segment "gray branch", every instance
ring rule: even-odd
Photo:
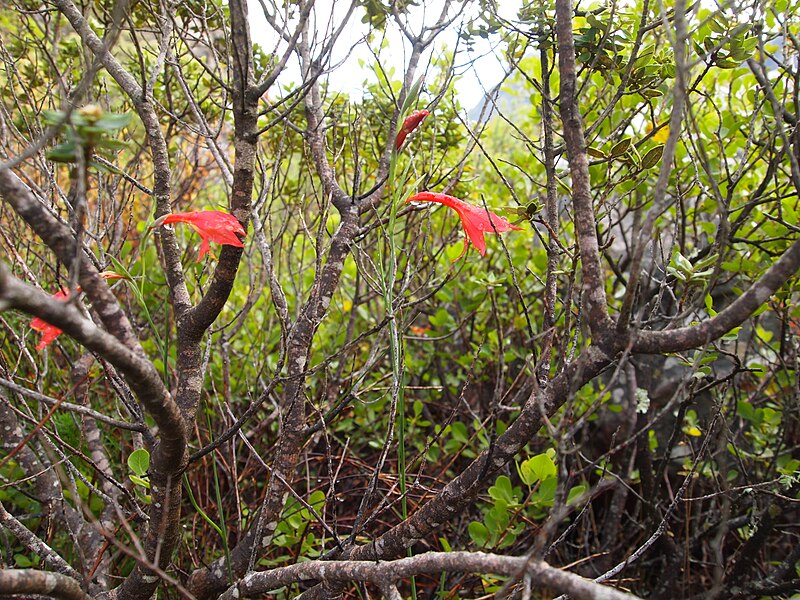
[[[74,579],[61,574],[30,569],[10,569],[8,570],[0,570],[0,596],[22,594],[30,594],[43,595],[61,600],[92,600],[92,597],[85,593]]]
[[[437,574],[447,572],[470,572],[501,575],[515,579],[528,578],[531,583],[563,593],[567,593],[577,600],[636,600],[637,596],[614,589],[551,566],[543,561],[522,557],[514,557],[478,552],[430,552],[416,556],[385,562],[363,561],[309,561],[262,572],[250,573],[220,596],[220,600],[230,600],[255,596],[283,586],[306,580],[331,581],[359,581],[370,582],[380,587],[388,597],[396,597],[396,583],[402,579],[421,574]]]

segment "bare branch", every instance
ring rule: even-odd
[[[29,594],[46,595],[61,600],[92,600],[91,596],[85,593],[75,579],[61,574],[30,569],[7,569],[0,571],[0,595]]]
[[[4,378],[0,378],[0,386],[4,387],[19,394],[51,406],[58,404],[59,408],[80,414],[119,429],[142,432],[146,430],[146,425],[138,423],[131,423],[114,419],[85,406],[62,401],[56,399],[29,389]]]
[[[47,566],[56,570],[65,576],[77,581],[82,579],[79,573],[74,570],[61,556],[48,545],[38,537],[7,511],[4,506],[0,502],[0,524],[10,532],[33,553],[39,555]],[[0,590],[2,590],[2,584],[0,584]]]
[[[587,579],[553,567],[542,561],[532,560],[527,557],[514,557],[478,552],[457,552],[431,552],[387,562],[359,561],[309,561],[267,571],[248,574],[237,584],[220,596],[220,600],[251,597],[290,584],[309,579],[328,582],[353,580],[370,582],[385,590],[405,578],[422,574],[437,574],[447,572],[470,572],[501,575],[518,579],[525,576],[535,585],[569,594],[579,600],[634,600],[639,597],[597,584]]]
[[[572,28],[573,9],[571,0],[556,0],[556,28],[558,43],[559,69],[561,85],[560,92],[560,109],[572,183],[573,216],[580,252],[584,294],[587,304],[589,325],[596,342],[602,343],[611,325],[605,293],[590,182],[588,157],[577,95],[575,52]]]

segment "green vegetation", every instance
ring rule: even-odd
[[[256,570],[279,578],[252,593],[292,599],[326,577],[282,577],[280,568],[323,560],[389,560],[462,550],[543,560],[553,567],[647,598],[799,598],[800,400],[799,91],[800,7],[784,0],[748,5],[621,3],[525,3],[512,20],[489,5],[450,7],[442,24],[412,3],[361,2],[351,19],[369,26],[370,76],[360,96],[337,91],[337,64],[321,41],[348,48],[304,2],[273,6],[268,27],[288,36],[274,48],[251,43],[240,1],[167,4],[56,1],[43,7],[19,0],[0,9],[0,310],[0,529],[4,539],[0,565],[24,579],[29,568],[72,577],[93,597],[117,587],[120,598],[215,598]],[[577,593],[569,585],[496,568],[456,569],[443,558],[439,569],[410,571],[393,581],[328,575],[328,595],[472,598]],[[482,15],[460,30],[459,44],[476,49],[488,39],[509,70],[478,121],[467,116],[473,102],[452,90],[470,55],[437,40],[473,9]],[[459,258],[471,226],[448,207],[404,201],[422,190],[450,194],[523,229],[486,232],[486,256],[471,247]],[[198,260],[203,225],[150,227],[167,213],[229,212],[247,229],[243,250],[211,238],[210,253]],[[41,352],[33,315],[64,331]],[[430,109],[399,149],[394,140],[407,115]],[[393,70],[398,45],[392,36],[402,27],[408,58]],[[565,119],[573,82],[581,121]],[[284,53],[301,66],[299,80],[288,83]],[[574,52],[568,46],[558,11],[571,17]],[[100,281],[105,269],[126,279]]]

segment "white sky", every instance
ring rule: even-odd
[[[380,42],[377,36],[369,43],[365,38],[369,31],[368,25],[360,22],[365,10],[359,7],[351,18],[337,44],[333,56],[333,65],[345,61],[333,70],[330,80],[331,87],[355,98],[359,97],[365,79],[375,80],[369,69],[359,67],[359,60],[367,65],[375,60],[369,46],[377,50]],[[495,55],[490,42],[477,38],[472,52],[468,54],[463,40],[458,45],[458,55],[456,59],[456,72],[462,78],[454,85],[460,101],[465,108],[471,108],[481,101],[485,92],[502,79],[504,66]],[[337,0],[317,0],[312,15],[312,29],[316,29],[319,41],[325,38],[325,33],[339,26],[349,6],[349,1]],[[398,30],[393,21],[389,20],[386,26],[388,45],[379,56],[385,69],[394,68],[394,79],[400,79],[409,53],[408,43]],[[457,46],[457,28],[468,23],[478,8],[474,6],[461,14],[450,29],[439,36],[418,67],[418,75],[422,73],[432,52],[439,54],[445,47],[451,51]],[[253,40],[270,53],[274,48],[276,36],[262,14],[259,4],[252,3],[250,17]],[[412,8],[409,18],[409,27],[418,30],[422,23],[434,23],[441,12],[442,0],[420,0],[420,6]],[[291,60],[279,82],[299,81],[299,69],[296,58]],[[514,18],[522,0],[504,0],[502,13],[509,18]]]

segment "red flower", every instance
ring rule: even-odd
[[[397,135],[395,145],[396,149],[399,150],[408,135],[413,132],[430,113],[428,110],[420,110],[413,113],[406,118],[403,123],[400,130]]]
[[[199,233],[202,239],[202,243],[199,252],[198,261],[202,260],[203,256],[209,251],[209,241],[221,244],[244,248],[243,244],[239,236],[246,237],[246,232],[240,223],[233,215],[220,211],[198,211],[196,212],[174,213],[161,217],[154,222],[152,227],[157,227],[167,224],[179,222],[187,223]]]
[[[421,192],[407,199],[406,202],[424,201],[440,203],[452,208],[458,213],[465,231],[466,236],[464,244],[464,249],[458,259],[464,255],[470,242],[474,244],[480,254],[484,257],[486,250],[485,233],[500,233],[512,230],[520,230],[522,229],[509,223],[505,218],[483,208],[474,206],[455,197],[441,193]]]
[[[36,348],[37,351],[42,350],[56,339],[63,332],[59,328],[50,324],[36,316],[30,323],[30,327],[34,330],[43,333],[42,338]],[[126,276],[112,271],[104,271],[98,274],[102,278],[107,280],[127,278]],[[68,288],[63,288],[54,294],[52,298],[63,301],[67,301],[69,292]],[[79,294],[82,291],[79,285],[76,290]]]
[[[62,333],[61,329],[46,322],[39,317],[35,317],[30,323],[30,327],[34,330],[43,333],[42,338],[35,349],[38,351],[43,349],[52,342]],[[68,299],[69,289],[63,288],[51,297],[65,302]]]

